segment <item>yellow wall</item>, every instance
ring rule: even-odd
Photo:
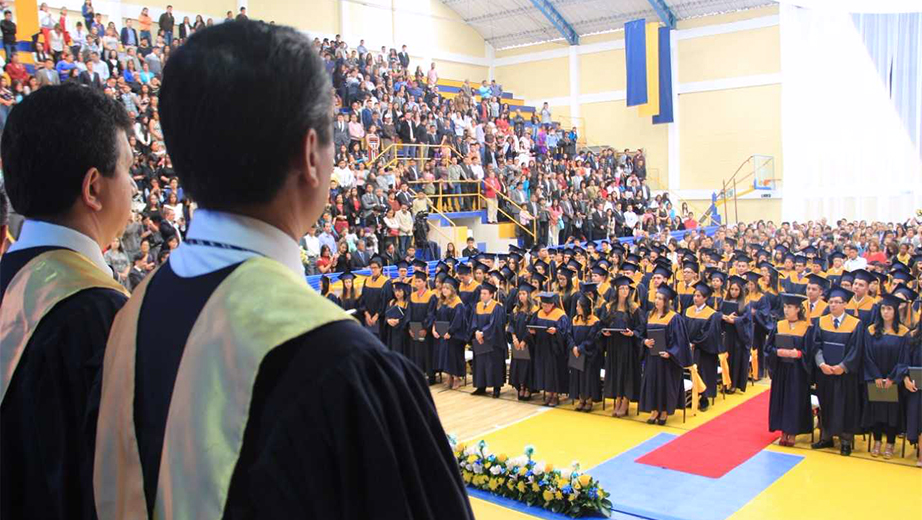
[[[248,0],[248,13],[251,18],[287,24],[302,30],[319,32],[326,34],[334,34],[339,32],[339,9],[337,0]]]
[[[489,68],[481,66],[460,63],[435,59],[436,69],[440,78],[462,81],[466,79],[470,80],[472,86],[479,83],[484,80],[488,80],[489,72]],[[423,63],[423,70],[428,72],[428,68]]]
[[[625,54],[623,49],[580,55],[580,89],[582,93],[595,93],[616,90],[624,90],[626,86]]]
[[[504,91],[511,91],[519,98],[536,99],[569,95],[569,58],[558,58],[537,62],[532,62],[500,67],[495,67],[494,74],[497,82],[503,85]]]
[[[646,151],[646,157],[649,168],[657,168],[664,175],[668,166],[668,144],[667,125],[652,125],[649,118],[638,117],[636,107],[627,107],[625,101],[620,101],[587,104],[581,105],[581,113],[585,126],[585,132],[590,145],[610,145],[620,149],[629,148],[633,150],[643,147]]]
[[[225,17],[227,11],[230,10],[236,15],[238,11],[236,0],[195,0],[178,2],[174,0],[145,0],[142,2],[135,0],[132,4],[138,4],[137,13],[131,13],[135,18],[139,13],[142,6],[165,9],[169,5],[173,5],[174,11],[179,10],[185,13],[191,13],[190,21],[194,23],[194,14],[202,14],[205,19],[211,17],[218,21],[217,15],[222,19]],[[176,22],[182,22],[181,18]],[[124,2],[125,5],[130,2]]]
[[[678,44],[679,82],[683,83],[780,72],[780,29],[776,26],[682,40]]]

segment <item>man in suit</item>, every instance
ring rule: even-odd
[[[476,176],[472,168],[470,156],[464,156],[461,166],[462,171],[461,176],[461,180],[464,181],[476,180]],[[475,193],[476,187],[474,183],[466,182],[462,182],[462,192],[469,195]],[[462,207],[464,211],[470,210],[471,206],[471,197],[461,197]]]
[[[126,22],[126,26],[121,29],[120,36],[121,43],[126,46],[130,46],[134,47],[138,46],[140,40],[139,40],[137,31],[132,27],[132,20],[127,18]]]
[[[350,262],[350,267],[353,271],[363,269],[368,266],[371,257],[370,253],[366,248],[365,240],[358,240],[356,244],[356,251],[352,254]]]
[[[397,201],[402,205],[406,205],[407,207],[412,206],[413,196],[408,190],[408,186],[407,182],[402,182],[400,186],[400,190],[397,192],[396,197]]]
[[[54,85],[60,85],[60,77],[55,68],[53,61],[50,58],[45,61],[45,67],[42,69],[36,72],[36,77],[40,88],[45,86]]]
[[[400,63],[403,68],[408,68],[410,60],[407,51],[407,46],[403,45],[400,53],[398,53],[398,58]]]
[[[408,119],[406,114],[402,114],[398,127],[398,135],[404,143],[416,143],[418,132],[412,120]]]
[[[86,69],[79,74],[78,80],[81,84],[102,90],[103,85],[98,73],[94,71],[94,62],[90,60],[85,63]]]
[[[350,137],[348,129],[348,125],[343,114],[339,113],[334,124],[333,135],[335,149],[338,151],[341,146],[348,146],[350,143]]]
[[[606,237],[606,220],[602,202],[596,203],[596,208],[591,215],[591,233],[590,240],[599,240]]]

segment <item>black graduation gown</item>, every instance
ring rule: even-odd
[[[97,288],[82,291],[60,302],[49,311],[38,325],[23,352],[2,404],[0,415],[0,518],[85,519],[96,518],[92,482],[95,435],[102,375],[101,371],[108,334],[115,316],[127,300],[123,294],[110,289]],[[62,248],[56,247],[36,247],[4,254],[0,263],[0,299],[19,270],[39,254]]]
[[[766,339],[769,332],[773,327],[774,323],[771,305],[773,300],[768,295],[762,294],[759,299],[754,299],[747,297],[742,313],[748,316],[749,334],[750,341],[749,348],[755,350],[758,357],[758,374],[753,374],[759,379],[764,378],[765,371],[764,348]]]
[[[645,357],[639,404],[641,412],[649,412],[653,410],[664,411],[669,415],[673,414],[680,403],[684,405],[684,396],[683,369],[693,363],[684,321],[681,316],[671,311],[661,318],[651,315],[648,319],[644,338],[648,337],[649,330],[666,329],[667,352],[671,355],[668,359],[649,353],[651,349],[645,347],[644,352]]]
[[[910,367],[922,367],[922,343],[910,340],[901,354],[897,373],[900,383],[900,404],[905,428],[906,438],[912,443],[918,443],[920,434],[922,430],[922,388],[910,393],[906,388],[904,378],[908,376]],[[919,381],[915,381],[917,386],[922,386]]]
[[[555,334],[549,334],[545,329],[537,330],[534,336],[536,346],[533,357],[535,368],[535,390],[553,393],[565,393],[569,390],[568,377],[569,376],[567,347],[570,343],[570,320],[562,310],[555,308],[549,315],[540,310],[534,315],[531,324],[546,327],[553,327],[557,329]]]
[[[801,434],[810,433],[813,428],[813,419],[810,388],[813,362],[810,355],[814,333],[812,322],[796,322],[792,324],[786,320],[780,320],[769,335],[766,345],[766,359],[772,373],[769,409],[769,431],[781,431],[787,434]],[[786,358],[777,356],[778,336],[788,336],[793,338],[795,348],[803,353],[801,358]]]
[[[788,293],[806,295],[806,289],[808,282],[808,275],[805,273],[804,275],[800,276],[793,272],[788,277],[781,280],[781,282],[784,292]]]
[[[361,292],[356,307],[358,310],[356,316],[360,323],[376,336],[380,337],[384,328],[383,321],[383,314],[387,307],[392,295],[391,280],[383,274],[376,279],[369,277],[365,278]],[[371,316],[378,315],[378,320],[374,325],[368,326],[364,315],[367,311]]]
[[[817,367],[815,371],[818,397],[822,415],[824,438],[845,433],[861,433],[861,427],[863,396],[862,390],[863,380],[862,366],[864,337],[862,325],[853,317],[844,318],[842,323],[838,329],[834,328],[833,317],[830,313],[820,318],[815,326],[814,345],[814,360]],[[819,368],[826,342],[845,344],[845,355],[841,363],[847,371],[841,375],[825,375]]]
[[[626,398],[630,401],[638,401],[640,394],[642,346],[640,338],[645,326],[643,322],[644,318],[643,312],[637,309],[632,313],[614,310],[614,306],[610,305],[604,319],[604,328],[629,329],[633,331],[634,336],[627,336],[613,331],[609,337],[604,336],[607,353],[604,365],[605,373],[604,394],[606,398]]]
[[[422,340],[411,337],[407,344],[408,356],[414,364],[427,374],[433,376],[434,372],[433,355],[433,337],[431,331],[435,319],[437,304],[437,295],[432,291],[427,289],[421,296],[416,290],[409,295],[407,310],[408,334],[409,335],[409,323],[420,322],[426,334]]]
[[[530,323],[535,313],[515,312],[509,316],[509,323],[507,329],[510,334],[514,334],[517,339],[526,341],[525,342],[531,358],[528,360],[512,358],[510,363],[509,384],[518,389],[524,387],[530,390],[534,389],[534,357],[535,353],[534,336],[529,333],[526,326]]]
[[[341,307],[342,307],[342,304],[340,299],[337,295],[332,292],[331,292],[324,296],[327,298],[327,299]]]
[[[724,346],[724,351],[728,353],[728,364],[732,387],[744,392],[748,384],[751,352],[749,346],[752,342],[751,335],[751,325],[752,317],[748,314],[744,314],[739,310],[734,324],[721,320],[722,339]]]
[[[696,312],[696,308],[693,306],[685,310],[686,327],[689,340],[694,346],[693,356],[700,376],[707,388],[702,396],[709,398],[717,397],[718,375],[717,371],[720,364],[718,355],[725,350],[721,338],[721,332],[722,314],[705,305],[700,313]]]
[[[467,309],[460,299],[448,305],[443,304],[438,306],[435,321],[449,322],[448,336],[451,336],[447,340],[443,338],[434,339],[436,355],[435,370],[448,373],[449,375],[461,377],[466,376],[465,346],[467,339]]]
[[[866,296],[859,304],[854,297],[846,304],[846,312],[860,319],[862,323],[862,328],[866,328],[872,324],[873,324],[879,311],[878,306],[870,296]]]
[[[336,301],[342,309],[347,310],[358,309],[361,304],[361,295],[357,298],[353,297],[349,298],[343,297],[338,297]],[[379,317],[379,321],[384,318],[383,317]]]
[[[389,349],[402,355],[408,356],[408,344],[410,339],[407,332],[408,325],[407,312],[407,306],[406,301],[399,305],[392,301],[380,319],[382,320],[382,333],[381,338],[386,344]],[[386,315],[389,313],[394,314],[399,314],[399,322],[393,327],[388,324]]]
[[[423,375],[407,359],[385,349],[377,339],[354,321],[344,320],[322,326],[274,348],[261,362],[256,379],[239,457],[231,477],[223,519],[266,518],[367,518],[400,516],[473,518],[462,479]],[[138,324],[135,406],[135,423],[149,512],[155,496],[166,416],[186,340],[198,315],[215,288],[236,266],[191,278],[177,277],[166,264],[154,276],[149,285]],[[317,468],[325,468],[330,473],[324,478],[317,478]],[[186,296],[177,303],[175,295],[181,293]]]
[[[676,286],[676,291],[678,294],[678,305],[680,313],[684,314],[685,310],[694,306],[694,296],[695,290],[693,286],[698,280],[691,282],[691,285],[688,285],[683,281],[678,282]]]
[[[458,294],[470,314],[474,313],[476,305],[480,300],[480,284],[476,282],[476,280],[472,278],[470,284],[465,284],[462,282],[459,288]]]
[[[602,398],[601,377],[601,369],[605,352],[601,348],[601,334],[602,322],[591,314],[589,319],[586,323],[580,318],[574,317],[571,327],[571,342],[568,349],[577,348],[582,356],[586,356],[585,369],[581,372],[573,369],[569,369],[569,395],[572,399],[591,400],[595,402],[601,402]]]
[[[484,388],[488,387],[498,388],[502,387],[505,381],[505,361],[506,355],[505,332],[505,314],[503,306],[492,299],[486,307],[482,302],[478,302],[471,317],[469,327],[469,337],[472,344],[477,341],[475,332],[480,330],[483,334],[483,343],[491,347],[491,351],[480,354],[475,353],[473,361],[473,383],[475,388]]]
[[[908,347],[910,337],[909,331],[905,326],[901,326],[897,334],[886,333],[877,338],[874,333],[874,324],[865,330],[864,341],[863,378],[864,383],[872,383],[878,378],[890,380],[899,385],[899,364],[900,356]],[[901,427],[901,416],[899,403],[871,402],[867,399],[867,384],[861,386],[865,397],[863,410],[862,427],[868,428],[881,423],[889,427],[896,428]]]

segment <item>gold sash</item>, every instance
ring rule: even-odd
[[[41,320],[60,302],[84,290],[96,288],[105,288],[118,291],[128,296],[128,291],[89,259],[79,253],[65,249],[57,249],[40,254],[23,266],[12,279],[3,298],[3,311],[0,317],[0,403],[2,401],[13,377],[23,352]]]
[[[153,517],[159,519],[222,518],[231,477],[241,449],[255,381],[263,358],[277,346],[329,323],[352,319],[343,310],[308,287],[304,280],[276,261],[256,256],[236,268],[213,292],[192,327],[177,374],[167,419]],[[137,289],[113,325],[106,352],[96,444],[94,486],[99,520],[148,519],[133,415],[137,323],[150,275]]]

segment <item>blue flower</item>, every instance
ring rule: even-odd
[[[598,497],[598,494],[595,488],[591,488],[588,493],[589,497],[594,500],[595,499]]]
[[[530,471],[527,471],[525,476],[528,477],[534,476],[533,475],[533,471],[529,470]]]
[[[573,489],[571,485],[565,485],[561,490],[564,494],[568,494],[567,495],[571,493]]]

